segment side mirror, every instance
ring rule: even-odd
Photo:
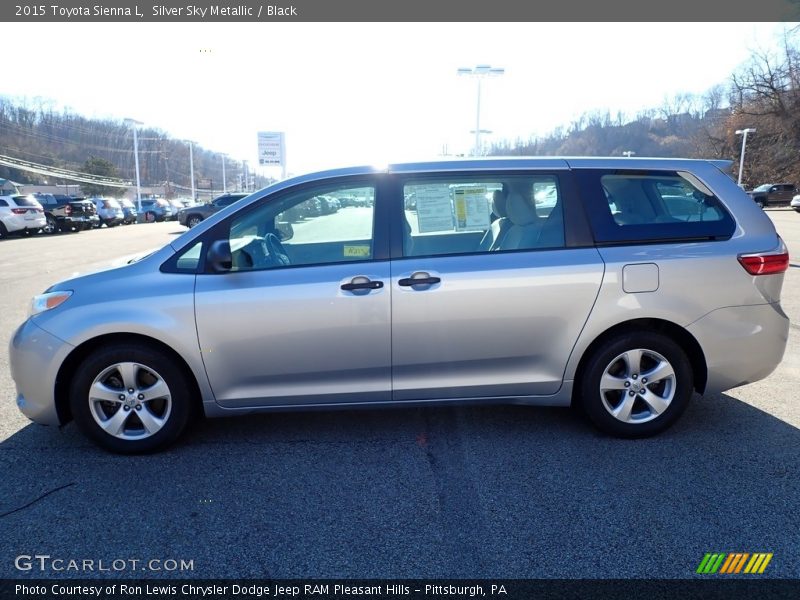
[[[286,241],[292,239],[294,233],[292,224],[289,222],[278,222],[276,226],[276,231],[279,238],[281,242]]]
[[[212,243],[207,251],[206,258],[207,263],[214,272],[223,272],[230,271],[232,267],[232,256],[229,240],[217,240]]]

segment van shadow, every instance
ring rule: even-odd
[[[696,397],[675,427],[651,440],[622,440],[604,437],[568,410],[499,406],[290,413],[205,421],[197,424],[179,444],[159,454],[133,457],[109,455],[87,443],[72,424],[59,431],[29,424],[0,444],[0,527],[0,577],[133,577],[131,571],[21,571],[14,566],[14,556],[38,553],[68,559],[192,560],[193,569],[180,572],[148,571],[136,577],[261,578],[328,577],[388,578],[691,577],[704,552],[774,552],[767,576],[794,578],[800,577],[800,546],[796,542],[800,497],[800,430],[729,395]],[[71,484],[38,500],[41,494]]]

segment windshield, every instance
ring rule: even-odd
[[[754,191],[760,192],[764,192],[769,191],[770,188],[772,184],[763,184],[754,189]]]

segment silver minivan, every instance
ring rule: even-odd
[[[426,405],[446,403],[509,403],[556,406],[579,405],[600,429],[617,437],[656,435],[677,420],[694,393],[713,394],[767,377],[782,360],[790,324],[779,303],[789,256],[771,221],[725,172],[728,162],[662,159],[526,158],[449,161],[327,171],[281,182],[236,202],[137,263],[60,282],[34,298],[30,318],[16,331],[9,349],[19,409],[33,421],[56,426],[73,419],[85,434],[108,450],[125,453],[153,451],[175,441],[197,410],[210,417],[295,409]]]

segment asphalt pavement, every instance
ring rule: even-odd
[[[152,456],[125,457],[107,454],[86,441],[72,424],[59,430],[31,424],[16,409],[5,349],[15,327],[25,318],[29,298],[57,280],[172,240],[184,229],[172,222],[0,241],[0,503],[0,578],[74,577],[445,578],[678,578],[691,577],[706,552],[773,552],[765,577],[799,578],[800,450],[800,263],[793,257],[783,290],[784,308],[793,320],[785,361],[768,379],[718,395],[695,397],[682,419],[666,433],[648,440],[617,440],[599,434],[572,410],[520,407],[404,409],[278,414],[200,422],[173,448]],[[800,256],[800,215],[788,210],[768,210],[795,257]],[[68,569],[69,561],[92,561],[93,571]],[[30,562],[19,556],[50,555]]]

